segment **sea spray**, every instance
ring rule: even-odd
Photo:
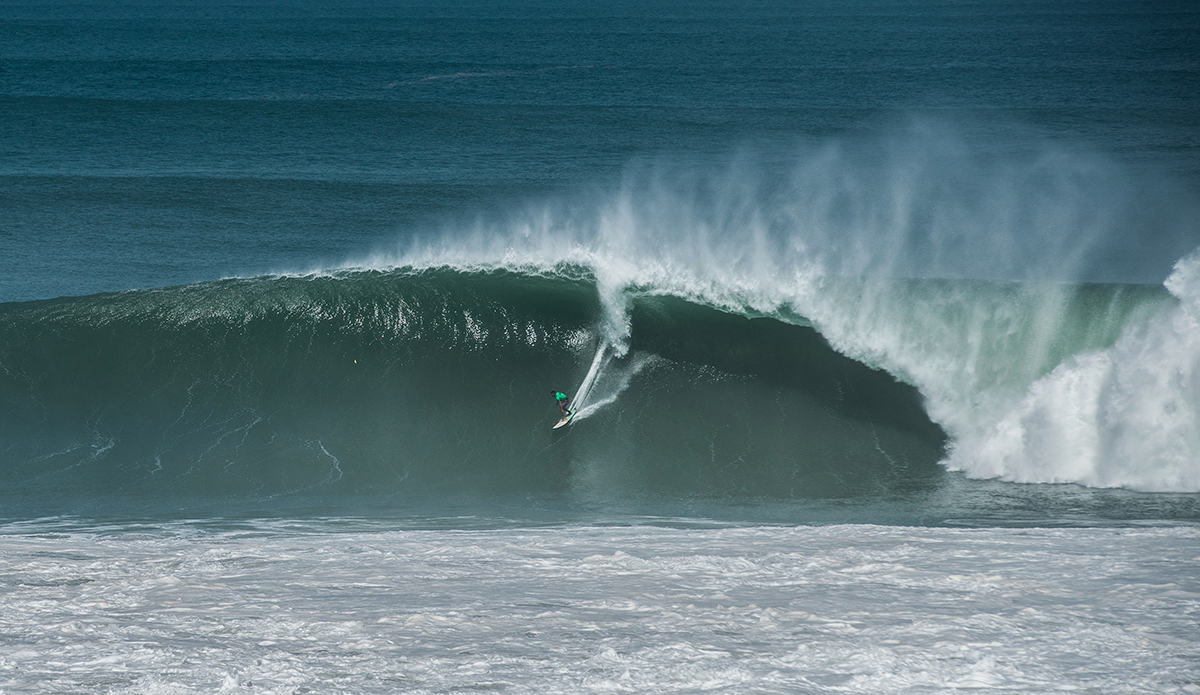
[[[1093,458],[1104,449],[1104,429],[1095,422],[1080,433],[1081,411],[1095,406],[1097,382],[1079,374],[1096,366],[1094,355],[1138,332],[1155,314],[1172,304],[1170,296],[1157,287],[1043,283],[996,283],[929,281],[900,283],[893,281],[849,282],[824,282],[821,293],[807,303],[815,322],[834,345],[847,354],[884,366],[921,390],[929,414],[952,438],[946,465],[975,477],[996,477],[1023,482],[1068,482],[1112,486],[1134,485],[1131,477],[1101,480],[1080,467],[1080,456]],[[1022,409],[1035,407],[1047,416],[1026,428],[1016,424]],[[1137,470],[1136,458],[1118,463],[1118,469]],[[1166,489],[1190,489],[1172,487],[1176,481],[1163,479]],[[1060,382],[1055,380],[1067,372],[1072,377]]]
[[[660,161],[632,165],[618,188],[595,196],[532,204],[509,219],[477,226],[469,237],[448,228],[433,251],[375,258],[373,265],[440,263],[551,268],[565,262],[588,268],[596,277],[603,317],[601,333],[619,349],[630,339],[630,304],[645,296],[670,295],[725,311],[816,327],[836,350],[920,389],[928,413],[952,438],[946,465],[971,476],[1154,489],[1197,490],[1194,477],[1184,471],[1200,454],[1183,423],[1196,408],[1195,393],[1173,388],[1170,403],[1140,392],[1156,381],[1125,373],[1120,401],[1130,412],[1102,423],[1093,412],[1100,381],[1078,374],[1098,351],[1120,350],[1142,330],[1165,335],[1165,329],[1143,326],[1170,298],[1153,284],[1086,284],[1087,279],[1155,282],[1154,271],[1188,238],[1196,238],[1194,223],[1156,210],[1179,190],[1150,177],[1096,153],[1020,133],[1009,141],[978,141],[943,123],[917,118],[907,127],[864,139],[843,139],[798,147],[790,156],[743,151],[724,169],[691,168]],[[1155,420],[1164,409],[1182,422],[1164,429],[1132,421]],[[1182,313],[1172,329],[1181,345],[1190,342]],[[1049,415],[1021,416],[1029,408]]]

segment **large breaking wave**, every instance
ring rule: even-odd
[[[590,201],[534,205],[501,222],[445,231],[394,256],[375,256],[371,265],[453,263],[463,267],[534,264],[562,258],[594,269],[602,312],[602,337],[621,349],[630,334],[630,298],[642,293],[670,295],[737,315],[756,316],[812,327],[838,352],[918,390],[926,413],[948,436],[942,465],[973,477],[1035,483],[1067,483],[1157,491],[1200,491],[1200,332],[1197,325],[1200,213],[1195,194],[1167,176],[1035,136],[973,138],[937,122],[916,120],[908,129],[863,140],[844,139],[781,153],[750,152],[716,171],[655,163],[631,167],[620,188]]]
[[[1176,370],[1180,365],[1155,361],[1192,330],[1178,327],[1195,309],[1158,288],[1115,285],[1026,286],[1002,283],[892,281],[887,290],[862,281],[827,281],[825,293],[863,308],[867,297],[885,295],[905,310],[887,321],[860,311],[856,322],[875,322],[867,333],[885,344],[910,338],[918,343],[905,363],[864,342],[841,353],[791,306],[770,313],[724,308],[646,287],[623,294],[625,336],[619,344],[606,335],[600,285],[584,267],[566,265],[537,271],[407,268],[303,277],[269,277],[6,306],[0,318],[2,472],[8,495],[74,499],[110,497],[260,499],[291,495],[372,495],[402,499],[431,493],[489,492],[600,497],[646,494],[813,498],[900,493],[934,484],[946,464],[974,475],[1190,490],[1187,429],[1191,392],[1155,389],[1142,395],[1130,368]],[[1175,421],[1146,423],[1134,402],[1126,442],[1167,448],[1167,455],[1114,461],[1123,452],[1099,446],[1046,462],[1038,439],[1013,439],[1012,428],[1062,427],[1060,439],[1090,436],[1112,418],[1105,394],[1133,396],[1174,401]],[[601,369],[577,423],[564,434],[549,430],[557,414],[547,391],[574,388],[597,360]],[[1041,412],[1070,397],[1054,390],[1085,379],[1097,380],[1072,407],[1097,415],[1090,422],[1067,410],[1065,426]],[[1050,303],[1059,317],[1051,327],[1034,320],[1031,305]],[[837,325],[835,344],[847,344],[850,327]],[[1037,338],[1045,345],[1036,356],[1025,344]],[[941,351],[974,349],[965,359]],[[1077,457],[1098,455],[1090,470]]]
[[[966,154],[908,136],[869,155],[833,146],[808,150],[781,169],[736,163],[714,175],[663,166],[634,167],[621,187],[592,197],[531,205],[505,219],[453,226],[397,251],[359,260],[342,270],[218,281],[178,287],[5,305],[0,310],[0,472],[8,499],[257,499],[370,495],[399,501],[433,493],[499,493],[601,498],[644,495],[827,499],[928,489],[950,468],[972,477],[1165,491],[1200,491],[1200,256],[1178,259],[1165,285],[1147,282],[1162,254],[1130,254],[1125,244],[1155,241],[1171,253],[1195,234],[1179,215],[1147,214],[1133,182],[1111,163],[1042,149],[1033,157]],[[550,432],[557,412],[548,391],[574,389],[588,377],[579,420],[564,431]]]

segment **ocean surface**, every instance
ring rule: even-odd
[[[0,693],[586,693],[1200,693],[1200,50],[1200,8],[1189,2],[694,1],[668,2],[71,2],[0,0]],[[559,430],[552,390],[573,396],[574,421]]]

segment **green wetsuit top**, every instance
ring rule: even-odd
[[[559,392],[555,392],[555,396],[556,402],[564,402],[568,400],[568,398],[565,393]]]

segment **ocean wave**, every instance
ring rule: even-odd
[[[619,354],[605,331],[603,285],[588,267],[567,263],[537,269],[412,267],[228,280],[179,287],[4,305],[0,314],[0,433],[5,441],[0,467],[9,501],[76,508],[85,501],[258,500],[368,496],[408,500],[436,494],[534,494],[593,500],[646,496],[823,499],[901,493],[937,486],[946,466],[963,468],[977,442],[983,400],[1021,404],[1021,394],[1089,354],[1123,353],[1128,331],[1151,331],[1181,305],[1162,289],[1123,285],[1023,286],[1006,283],[919,281],[868,282],[832,278],[824,285],[832,303],[886,296],[906,310],[891,321],[913,327],[913,335],[873,331],[876,336],[930,335],[939,315],[944,334],[927,344],[941,348],[975,345],[977,364],[992,364],[987,376],[960,364],[941,393],[926,383],[945,363],[929,352],[923,370],[884,349],[871,365],[866,344],[850,350],[846,325],[822,335],[829,317],[800,315],[794,307],[732,309],[643,283],[624,289],[625,333]],[[572,389],[603,351],[609,352],[579,422],[559,433],[550,429],[558,414],[546,391]],[[995,319],[996,308],[1031,299],[1040,291],[1059,317],[1051,337],[1040,322]],[[1147,487],[1187,489],[1188,479],[1159,478]],[[954,411],[936,398],[965,398]],[[981,468],[982,477],[1006,477],[1005,473]],[[889,373],[883,364],[908,364]]]
[[[546,268],[562,262],[592,271],[600,306],[599,337],[620,354],[636,341],[633,321],[647,297],[675,298],[724,313],[813,328],[835,352],[916,389],[925,415],[949,437],[943,465],[972,477],[1031,483],[1071,483],[1152,491],[1200,491],[1197,396],[1191,378],[1198,355],[1191,282],[1198,261],[1194,255],[1178,260],[1164,286],[1167,254],[1194,245],[1193,196],[1103,156],[1030,136],[1026,142],[972,142],[958,129],[918,118],[908,129],[859,142],[843,139],[786,153],[749,152],[723,169],[677,166],[664,161],[631,165],[619,186],[587,196],[535,202],[507,216],[435,231],[414,243],[361,260],[362,267]],[[724,327],[712,326],[691,342],[716,345],[725,339]]]
[[[590,415],[564,433],[550,431],[557,414],[547,390],[574,388],[605,341],[598,283],[578,267],[562,266],[558,272],[464,271],[440,268],[256,278],[5,306],[0,314],[0,428],[6,443],[0,466],[8,496],[63,499],[116,497],[258,499],[302,495],[397,495],[481,491],[601,497],[653,494],[719,496],[844,496],[927,483],[938,475],[944,435],[923,413],[916,390],[834,351],[815,330],[776,319],[724,312],[676,297],[646,291],[631,297],[626,351],[606,363],[595,384]]]
[[[1030,162],[965,154],[936,138],[906,137],[867,157],[832,147],[809,151],[779,177],[739,161],[724,172],[635,167],[618,190],[536,203],[505,217],[433,231],[410,245],[318,273],[259,277],[0,306],[0,472],[10,497],[88,496],[256,499],[309,495],[419,496],[432,491],[562,495],[582,499],[646,495],[835,498],[926,488],[951,469],[975,478],[1188,492],[1200,491],[1196,366],[1200,358],[1195,255],[1179,261],[1166,284],[1085,281],[1090,259],[1108,258],[1132,213],[1120,169],[1053,150]],[[550,389],[574,392],[593,364],[600,370],[578,423],[553,434]]]

